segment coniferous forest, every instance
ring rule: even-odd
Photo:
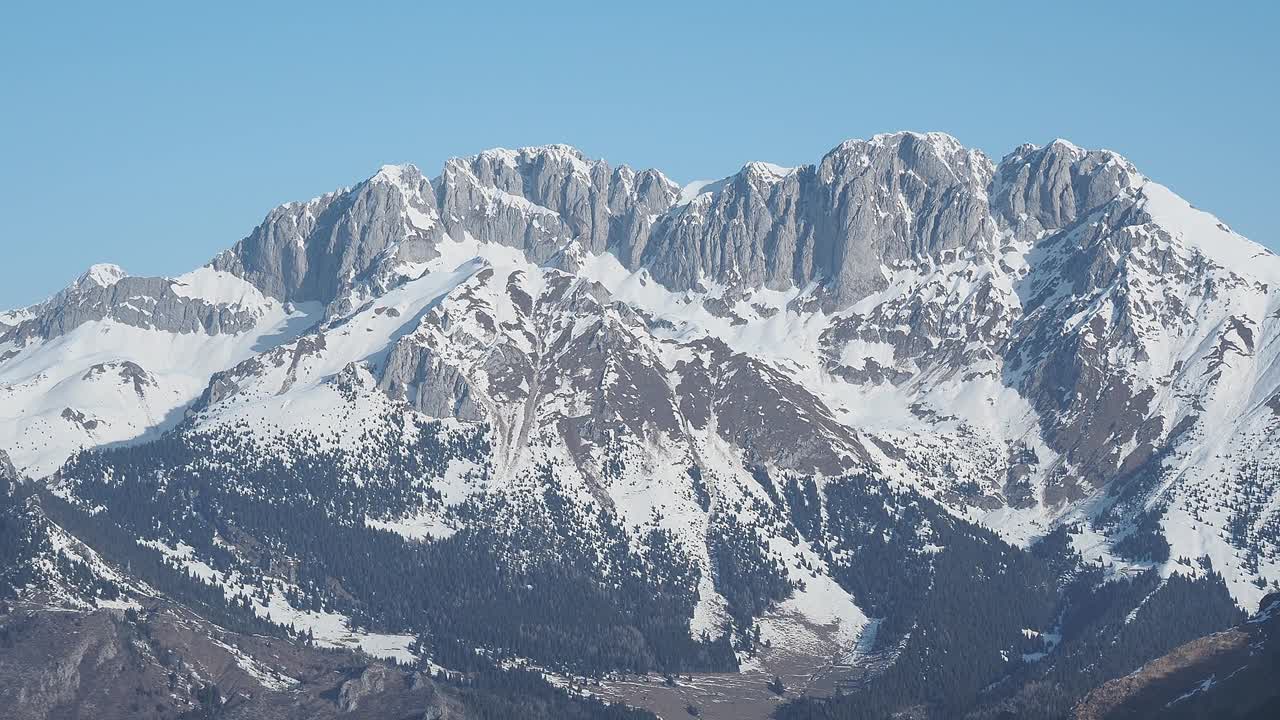
[[[61,475],[74,479],[76,503],[45,491],[24,499],[10,493],[2,517],[11,518],[27,503],[37,501],[48,517],[117,566],[224,627],[258,635],[303,638],[251,610],[250,597],[226,597],[221,587],[190,574],[140,538],[184,546],[265,598],[280,577],[290,578],[286,599],[295,609],[340,612],[361,628],[416,635],[416,651],[440,665],[470,671],[469,697],[483,717],[499,717],[544,691],[542,680],[499,669],[493,662],[507,657],[572,675],[733,671],[740,657],[757,649],[753,622],[796,589],[750,527],[725,512],[712,525],[713,582],[729,604],[731,633],[692,639],[688,630],[699,574],[660,533],[647,538],[645,554],[638,554],[615,518],[558,492],[554,467],[541,468],[542,510],[511,531],[478,520],[519,513],[491,497],[468,502],[458,510],[472,521],[445,539],[410,540],[362,522],[385,508],[431,502],[436,494],[427,479],[440,476],[451,459],[468,458],[483,472],[483,440],[426,423],[412,446],[379,445],[370,433],[363,456],[297,439],[289,452],[259,457],[242,436],[172,432],[153,444],[86,451],[68,463]],[[1080,528],[1065,525],[1024,551],[908,489],[891,490],[872,476],[853,474],[819,487],[804,477],[772,478],[760,468],[761,481],[795,518],[794,530],[818,547],[839,581],[880,624],[876,650],[893,652],[895,660],[870,682],[844,688],[835,698],[794,698],[777,710],[779,719],[884,717],[903,707],[922,706],[939,716],[1062,718],[1080,694],[1189,639],[1230,626],[1243,616],[1207,559],[1185,559],[1185,572],[1163,579],[1153,571],[1124,575],[1074,552],[1070,536]],[[119,593],[62,557],[63,574],[105,601]],[[24,553],[24,524],[5,520],[6,553]],[[1139,522],[1128,545],[1134,554],[1156,553],[1136,543],[1150,531]],[[599,707],[591,717],[630,717],[624,710]],[[354,467],[364,475],[363,487],[346,481]],[[558,708],[555,692],[537,706]],[[229,467],[236,467],[237,483],[224,482]]]

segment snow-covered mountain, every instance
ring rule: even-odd
[[[753,161],[732,177],[680,187],[657,171],[615,167],[565,146],[490,151],[452,161],[432,180],[412,166],[388,166],[352,188],[274,209],[253,232],[204,267],[175,279],[137,277],[100,265],[45,303],[0,315],[0,442],[21,472],[90,507],[132,470],[65,461],[82,448],[143,443],[171,430],[211,455],[181,466],[195,477],[215,471],[231,486],[258,470],[224,461],[216,448],[239,448],[255,463],[326,457],[353,521],[416,541],[444,540],[481,526],[522,548],[530,525],[572,510],[546,537],[585,539],[605,577],[627,564],[602,546],[616,534],[637,558],[659,549],[690,567],[689,637],[756,630],[762,644],[830,652],[851,646],[875,612],[850,578],[874,502],[848,517],[829,500],[839,490],[880,497],[887,543],[923,497],[1023,548],[1061,527],[1081,554],[1132,571],[1153,567],[1165,576],[1206,555],[1239,602],[1252,607],[1280,575],[1280,456],[1274,448],[1280,425],[1280,259],[1146,177],[1113,151],[1086,151],[1063,141],[1019,147],[997,163],[944,134],[895,133],[840,144],[813,165],[790,169]],[[724,588],[726,547],[744,537],[763,550],[741,560],[775,583],[750,602]],[[937,552],[948,519],[934,515],[914,527],[918,559]],[[179,539],[164,531],[145,539],[180,557]],[[450,448],[425,471],[422,446]],[[391,479],[411,454],[417,475]]]

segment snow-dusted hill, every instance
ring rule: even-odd
[[[899,133],[843,143],[813,165],[792,169],[750,162],[735,176],[682,188],[658,172],[610,166],[564,146],[489,151],[449,162],[435,180],[411,166],[389,166],[352,188],[274,209],[255,231],[204,267],[177,279],[137,278],[103,265],[45,303],[0,315],[0,443],[25,475],[48,477],[81,448],[148,441],[171,429],[196,447],[239,448],[251,459],[195,458],[180,471],[264,497],[279,489],[249,484],[323,457],[346,520],[418,541],[441,541],[482,528],[530,554],[529,534],[585,542],[604,578],[657,550],[689,569],[688,636],[714,638],[727,630],[834,656],[851,647],[877,602],[859,590],[858,532],[902,533],[922,497],[1023,547],[1063,526],[1082,555],[1130,572],[1155,566],[1164,577],[1206,555],[1239,602],[1253,606],[1280,574],[1279,456],[1274,448],[1280,425],[1280,259],[1147,178],[1115,152],[1083,150],[1063,141],[1019,147],[998,163],[942,134]],[[79,463],[53,475],[58,494],[91,507],[133,470]],[[931,516],[910,529],[915,561],[930,564],[947,521]],[[454,447],[462,436],[482,439],[437,465],[421,459],[422,442]],[[729,588],[745,564],[761,596],[749,602]],[[173,531],[139,538],[183,559]],[[830,499],[847,491],[863,503],[853,515]],[[432,469],[396,476],[409,455]],[[621,537],[629,560],[609,554],[606,539]],[[726,565],[742,537],[753,550]],[[546,536],[529,529],[549,517]]]
[[[130,277],[117,267],[100,265],[90,269],[76,283],[42,304],[0,315],[0,443],[25,473],[38,477],[54,472],[71,453],[82,448],[141,438],[175,425],[188,405],[202,393],[213,374],[289,338],[310,324],[305,311],[318,312],[318,307],[288,306],[265,296],[253,286],[227,273],[203,268],[175,279]]]

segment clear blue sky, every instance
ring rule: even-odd
[[[197,266],[245,235],[272,206],[354,183],[387,162],[414,162],[433,176],[446,158],[490,147],[566,142],[616,163],[659,168],[678,181],[724,176],[750,160],[809,163],[843,139],[899,129],[944,130],[998,158],[1021,142],[1065,137],[1082,146],[1115,148],[1152,176],[1258,241],[1276,247],[1280,232],[1276,211],[1280,86],[1274,3],[1181,2],[1007,3],[606,2],[302,3],[59,3],[14,1],[0,15],[0,308],[42,300],[95,262],[114,261],[134,273],[177,274]]]

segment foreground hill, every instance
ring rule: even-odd
[[[1186,643],[1168,654],[1148,662],[1132,674],[1108,682],[1087,695],[1076,709],[1074,716],[1080,720],[1101,720],[1105,718],[1233,718],[1262,720],[1280,715],[1280,690],[1275,681],[1280,675],[1280,595],[1273,594],[1264,598],[1259,612],[1237,627]]]

